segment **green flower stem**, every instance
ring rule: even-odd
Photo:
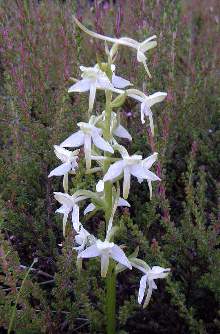
[[[105,182],[104,186],[105,198],[105,202],[106,206],[105,213],[106,229],[106,232],[108,228],[108,224],[110,217],[111,219],[112,207],[112,186],[111,182]],[[108,168],[107,169],[108,171]]]
[[[107,323],[106,326],[107,334],[113,334],[115,333],[116,323],[115,312],[116,314],[116,276],[114,268],[115,266],[112,260],[109,265],[109,268],[108,273],[106,279],[106,288],[107,292],[106,297],[106,319]]]
[[[110,129],[111,119],[111,111],[112,113],[111,104],[112,94],[110,91],[106,91],[106,97],[105,116],[105,122],[104,131],[103,135],[105,140],[109,141],[111,137]],[[106,229],[107,231],[107,227],[112,211],[112,183],[110,182],[105,182],[104,186],[105,198],[106,206],[105,215],[106,225]],[[106,173],[110,165],[110,161],[108,159],[104,161],[104,173]],[[105,155],[107,157],[111,157],[111,154],[110,154],[106,152]]]
[[[106,280],[106,323],[107,321],[106,328],[107,334],[114,334],[116,325],[115,315],[116,305],[116,279],[113,261],[110,261],[107,275]],[[111,124],[111,114],[112,110],[111,106],[112,94],[110,91],[106,91],[106,95],[105,118],[104,131],[103,133],[104,139],[109,141],[111,138],[110,126]],[[106,230],[107,232],[109,220],[111,216],[112,212],[112,182],[105,182],[104,186],[105,200],[105,211]],[[106,173],[110,165],[110,160],[108,159],[104,161],[104,173]],[[111,157],[111,154],[105,153],[105,157]]]

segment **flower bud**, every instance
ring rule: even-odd
[[[118,96],[112,101],[111,106],[112,108],[116,108],[121,107],[124,103],[126,99],[126,95],[127,97],[126,93],[124,93]]]

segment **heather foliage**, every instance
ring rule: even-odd
[[[132,181],[129,200],[132,204],[132,209],[122,208],[117,213],[117,220],[120,228],[115,241],[127,244],[126,253],[131,253],[138,243],[140,256],[148,263],[172,268],[172,274],[165,282],[161,281],[147,309],[141,309],[136,301],[140,279],[127,272],[122,272],[117,285],[118,330],[122,333],[139,333],[145,331],[152,333],[216,333],[220,330],[219,305],[220,298],[219,207],[219,182],[218,178],[220,149],[219,106],[217,73],[219,21],[219,1],[155,1],[96,1],[89,3],[85,1],[2,1],[0,6],[0,106],[1,156],[0,161],[1,201],[0,218],[1,227],[0,262],[0,327],[7,332],[10,327],[17,333],[103,333],[105,304],[100,301],[104,298],[105,286],[98,276],[100,263],[92,260],[79,277],[76,268],[76,255],[73,249],[72,229],[67,225],[65,242],[62,230],[62,219],[53,213],[58,207],[53,197],[53,191],[62,191],[62,178],[48,179],[48,173],[59,164],[52,150],[53,145],[61,142],[71,133],[77,131],[77,123],[88,119],[84,106],[88,104],[87,94],[68,95],[67,90],[74,83],[70,77],[79,78],[78,65],[91,66],[91,59],[102,63],[105,54],[104,43],[87,36],[74,26],[71,14],[76,13],[90,30],[109,36],[128,36],[140,41],[156,33],[159,47],[147,54],[153,79],[149,79],[133,53],[128,57],[126,48],[122,48],[119,55],[120,73],[115,73],[127,79],[148,94],[157,91],[168,91],[168,96],[162,107],[155,105],[153,111],[156,132],[153,138],[146,126],[140,126],[140,104],[133,99],[127,99],[121,110],[123,123],[132,136],[133,142],[128,144],[129,151],[149,155],[153,152],[160,152],[160,158],[155,171],[162,180],[155,188],[150,202],[148,185],[144,183],[140,185]],[[79,169],[69,185],[71,193],[83,188],[94,189],[98,179],[93,175],[84,176],[83,167],[79,161]],[[102,212],[90,219],[90,232],[98,232],[100,238],[105,236]],[[98,90],[96,108],[100,114],[104,99]]]

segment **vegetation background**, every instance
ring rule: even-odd
[[[71,76],[79,77],[79,65],[93,66],[97,59],[104,59],[103,43],[90,38],[73,26],[72,14],[77,13],[87,27],[105,35],[126,36],[141,40],[153,34],[158,35],[158,47],[149,54],[149,66],[154,79],[149,80],[132,52],[122,49],[119,59],[121,74],[146,92],[168,91],[167,100],[153,109],[156,126],[156,137],[152,138],[145,127],[140,127],[140,115],[133,101],[128,100],[121,110],[123,122],[130,130],[134,139],[129,148],[132,152],[141,152],[146,155],[153,151],[160,152],[156,172],[162,177],[162,182],[154,187],[154,198],[150,202],[147,185],[134,185],[130,198],[132,210],[122,210],[118,216],[121,226],[121,234],[117,238],[133,250],[139,244],[141,255],[148,263],[171,267],[172,273],[169,279],[160,283],[147,309],[143,310],[137,303],[139,278],[130,273],[122,273],[117,284],[118,333],[161,333],[174,334],[203,333],[212,334],[220,332],[220,250],[219,246],[220,218],[220,182],[219,178],[220,158],[219,67],[220,2],[216,0],[120,0],[114,1],[0,0],[0,145],[1,149],[0,164],[0,229],[0,333],[8,332],[33,334],[42,333],[104,333],[104,282],[99,276],[99,263],[95,260],[84,266],[85,270],[78,276],[75,263],[76,256],[72,249],[72,234],[63,242],[61,217],[54,214],[57,206],[52,192],[61,190],[62,182],[59,178],[48,179],[49,171],[57,165],[52,146],[59,143],[75,130],[77,121],[86,118],[87,95],[68,95],[67,90],[71,83]],[[81,166],[72,183],[72,191],[82,187],[94,187],[95,177],[85,177]],[[101,236],[103,229],[102,217],[98,215],[88,225],[91,232],[97,227]],[[24,281],[27,270],[35,258],[38,259]],[[95,110],[102,111],[102,94]]]

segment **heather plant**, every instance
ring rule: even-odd
[[[38,272],[34,267],[38,259],[35,259],[29,268],[20,264],[20,260],[18,254],[14,250],[10,243],[5,239],[3,233],[0,236],[1,243],[0,250],[1,285],[2,287],[0,293],[0,323],[1,329],[5,328],[9,334],[13,332],[15,329],[24,333],[36,333],[40,328],[44,329],[44,312],[36,312],[35,308],[39,308],[43,311],[45,306],[46,306],[43,292],[40,288],[38,284],[30,280],[30,271]],[[18,311],[16,307],[20,306]]]

